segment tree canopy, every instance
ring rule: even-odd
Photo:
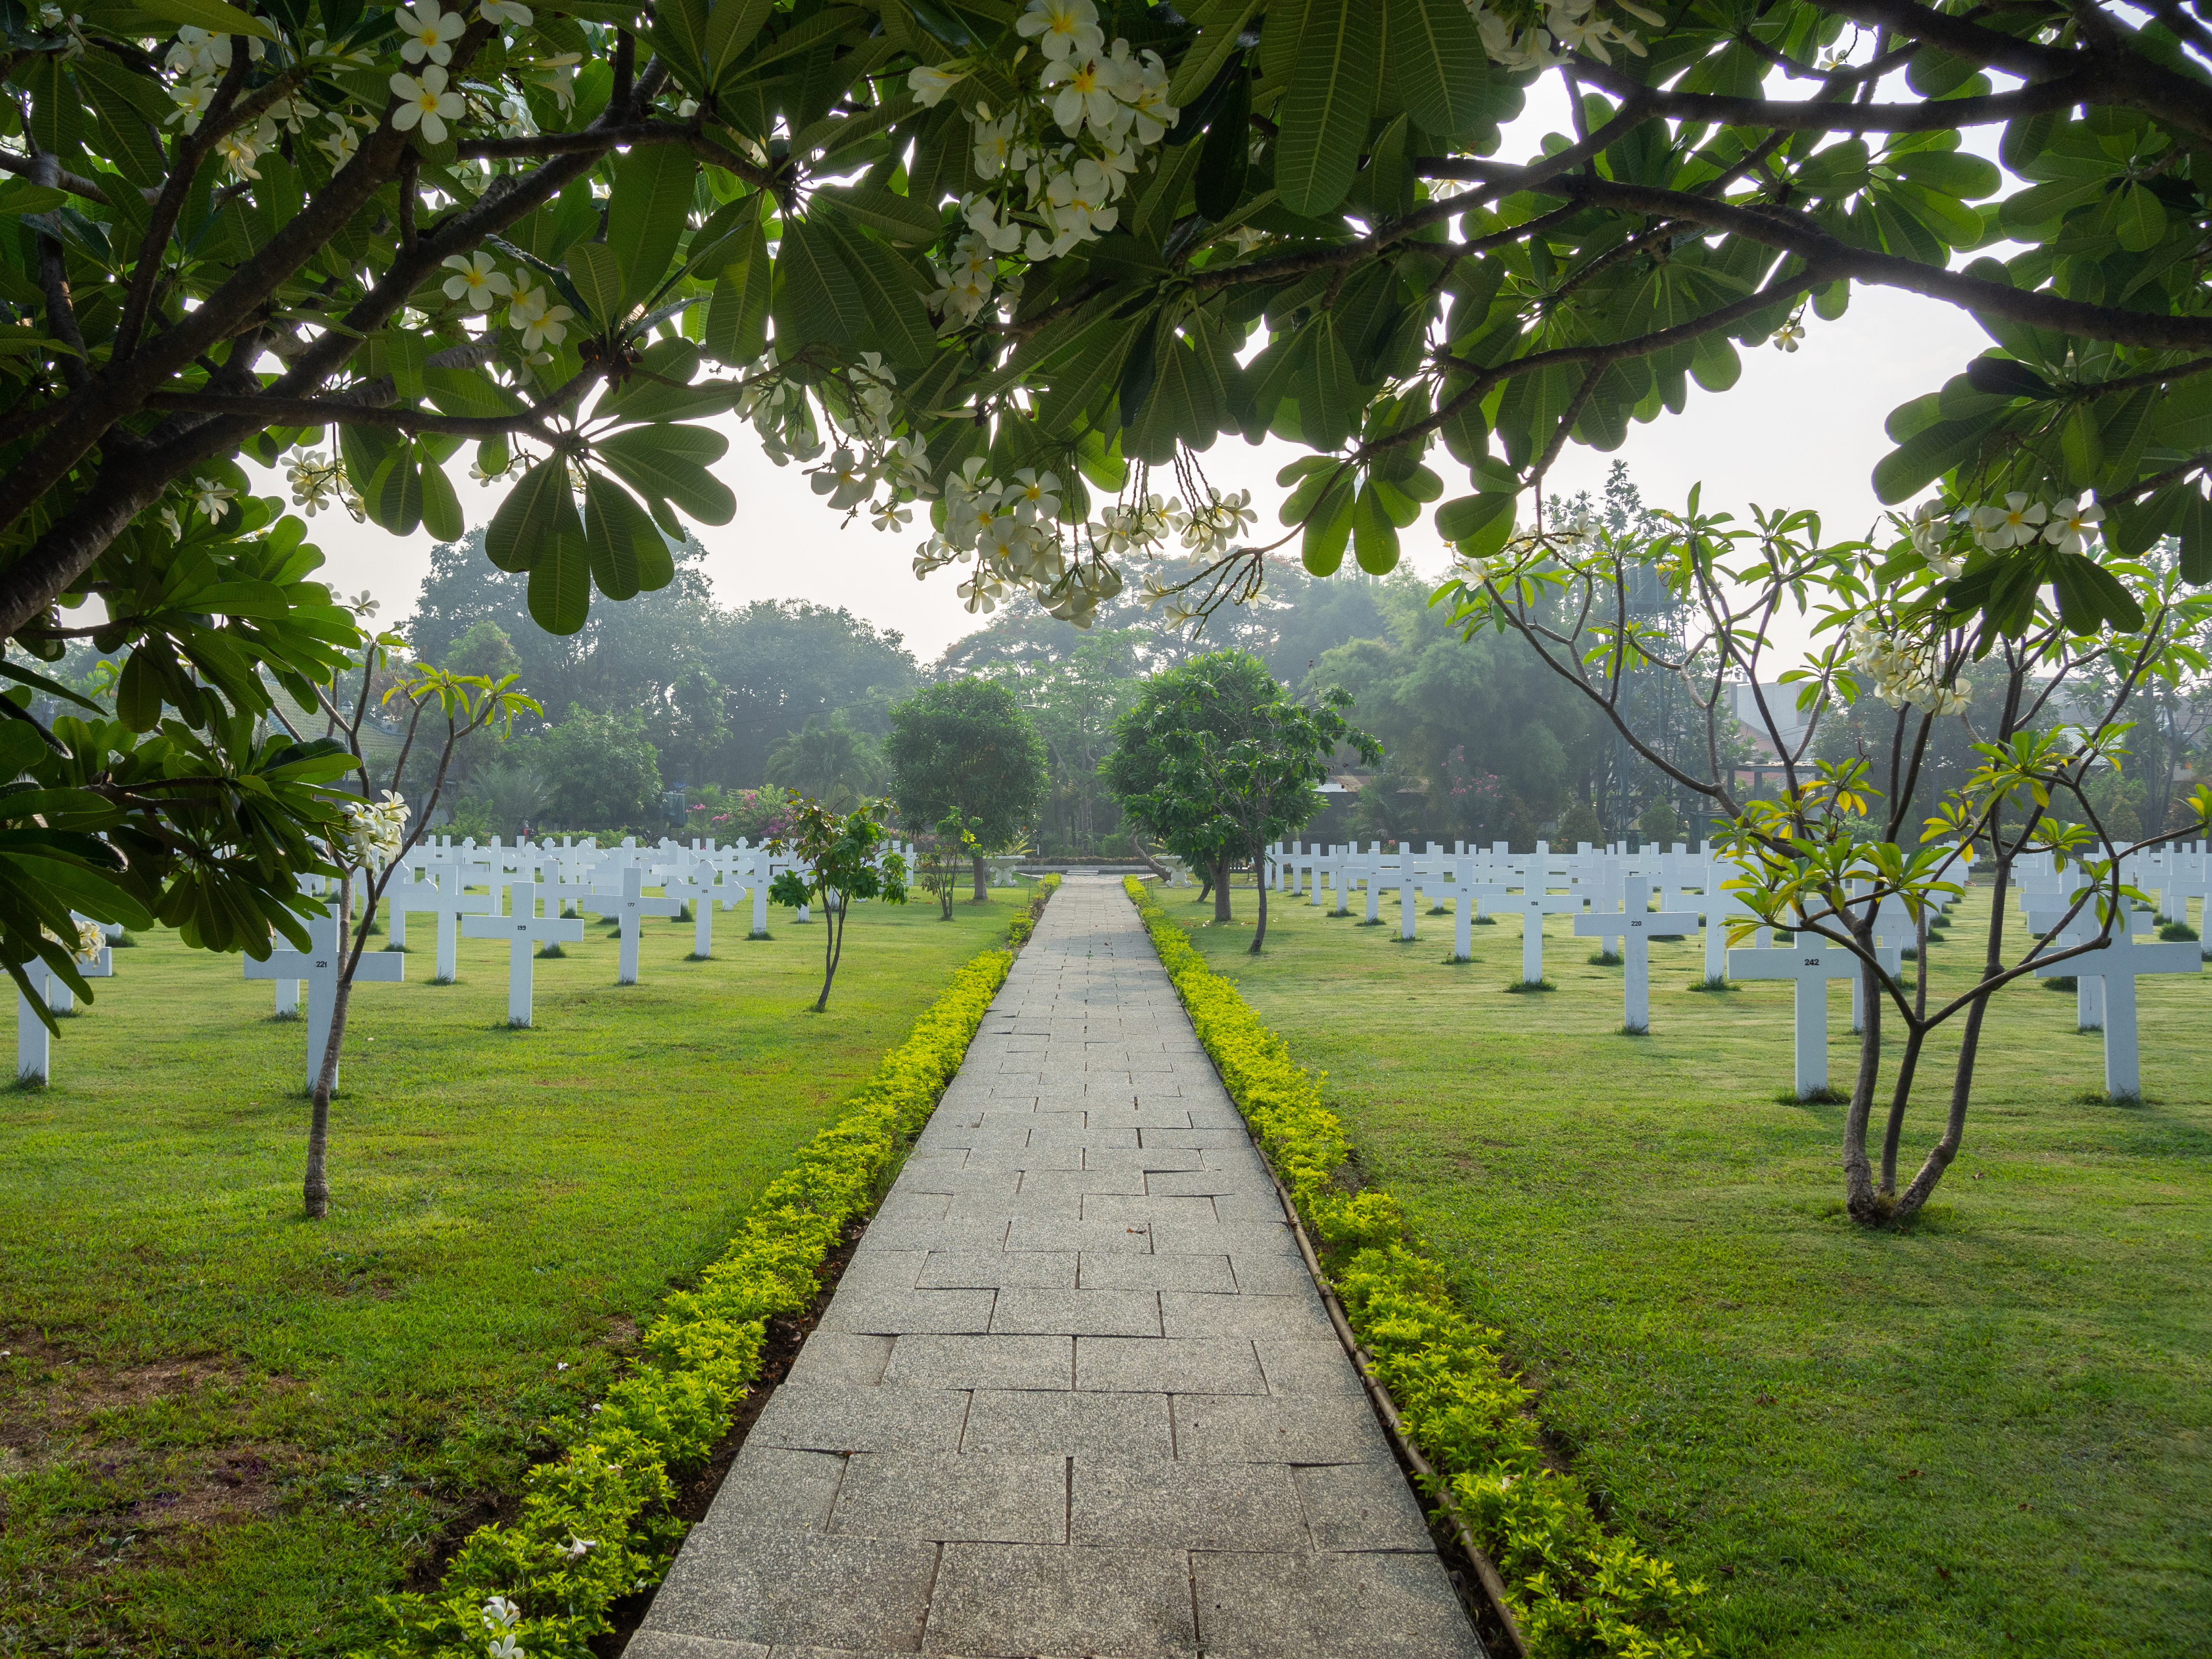
[[[1174,613],[1252,591],[1265,572],[1249,501],[1208,483],[1200,457],[1222,434],[1279,434],[1316,452],[1286,469],[1285,515],[1309,568],[1387,570],[1423,510],[1464,553],[1494,554],[1568,441],[1602,448],[1740,374],[1739,347],[1794,340],[1872,284],[1970,313],[1994,343],[1893,414],[1878,492],[1921,505],[1947,601],[2021,630],[2049,585],[2069,627],[2141,626],[2140,605],[2095,557],[2099,522],[2123,556],[2172,532],[2187,580],[2212,576],[2212,331],[2196,263],[2206,222],[2207,26],[2177,5],[1711,0],[1202,0],[1188,11],[1086,0],[585,0],[386,10],[349,0],[87,2],[5,12],[0,262],[0,636],[51,660],[79,633],[125,653],[114,737],[46,737],[84,777],[137,764],[138,735],[179,720],[155,769],[234,811],[261,757],[222,725],[268,714],[264,673],[304,700],[357,638],[281,495],[257,495],[250,463],[284,466],[292,505],[458,538],[464,518],[444,465],[471,445],[477,476],[512,481],[483,547],[551,632],[679,580],[670,538],[734,516],[714,418],[736,412],[836,511],[896,531],[927,515],[916,573],[950,568],[978,611],[1024,592],[1058,617],[1085,623],[1137,565],[1178,550],[1195,573],[1149,584]],[[1499,154],[1529,86],[1550,75],[1567,91],[1568,127],[1517,160]],[[251,877],[284,908],[289,875]],[[1972,550],[1933,534],[1965,514]]]
[[[1032,832],[1047,784],[1046,750],[1033,722],[1008,687],[982,679],[964,679],[928,686],[890,710],[891,732],[884,750],[892,775],[891,793],[901,823],[916,831],[934,830],[951,813],[970,828],[981,852],[1018,844]],[[981,852],[975,860],[977,899],[984,897]]]

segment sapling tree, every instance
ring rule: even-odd
[[[317,1219],[327,1214],[329,1198],[327,1154],[330,1103],[340,1062],[353,984],[383,895],[407,853],[418,844],[447,784],[456,750],[467,737],[489,727],[506,732],[518,714],[540,712],[537,702],[514,687],[514,674],[494,680],[421,664],[392,661],[406,642],[388,631],[371,636],[361,648],[356,685],[349,702],[341,702],[332,685],[314,687],[320,719],[340,737],[359,797],[342,802],[343,832],[329,837],[321,851],[337,877],[329,904],[337,917],[341,957],[329,1036],[314,1079],[304,1191],[306,1214]],[[389,712],[399,725],[400,743],[385,770],[372,761],[363,740],[374,705]],[[427,781],[420,812],[412,819],[398,785],[410,775],[410,761]],[[363,894],[359,917],[352,913],[356,883]],[[279,720],[288,718],[281,702],[271,712]],[[265,943],[247,953],[265,957]]]
[[[980,848],[975,833],[981,819],[963,820],[957,808],[948,811],[933,829],[914,836],[917,855],[916,884],[939,902],[941,920],[952,921],[954,895]]]
[[[907,869],[903,855],[885,848],[888,803],[872,799],[842,815],[817,801],[803,800],[796,806],[793,828],[772,845],[776,852],[789,851],[801,866],[779,872],[770,888],[770,897],[777,903],[793,907],[818,902],[823,909],[824,979],[812,1012],[824,1012],[842,956],[842,943],[853,901],[878,898],[896,905],[907,902]]]
[[[2199,637],[2212,603],[2184,589],[2171,561],[2149,563],[2099,549],[2075,501],[2053,511],[2019,497],[1996,513],[1949,499],[1892,523],[1888,539],[1823,544],[1813,514],[1758,512],[1750,526],[1699,510],[1697,495],[1649,545],[1625,549],[1601,528],[1581,523],[1521,534],[1439,590],[1465,627],[1514,630],[1676,787],[1707,799],[1729,827],[1724,844],[1748,915],[1732,933],[1772,927],[1833,940],[1857,957],[1867,1013],[1844,1132],[1843,1165],[1848,1211],[1863,1224],[1907,1220],[1923,1206],[1961,1146],[1990,998],[2022,975],[2108,947],[2131,898],[2127,858],[2166,836],[2123,837],[2100,822],[2092,799],[2097,772],[2124,763],[2130,705],[2144,688],[2203,673]],[[1987,882],[1992,906],[1980,962],[1969,981],[1932,999],[1924,951],[1911,988],[1885,967],[1875,945],[1879,907],[1901,901],[1923,940],[1934,907],[1960,894],[1971,872]],[[2067,918],[2094,906],[2094,935],[2071,945],[2032,933],[2008,945],[2014,866],[2029,853],[2047,853],[2073,874]],[[1898,1156],[1916,1076],[1931,1033],[1954,1019],[1962,1028],[1941,1133],[1901,1191]],[[1624,710],[1621,685],[1639,667],[1674,676],[1704,726],[1705,757],[1662,754]],[[1936,720],[1967,720],[1979,763],[1921,823],[1909,819]],[[1723,748],[1739,693],[1747,688],[1750,714],[1783,762],[1784,786],[1771,799],[1744,799]],[[1821,720],[1864,690],[1895,709],[1883,737],[1838,758],[1813,759]],[[1628,601],[1637,581],[1656,575],[1694,616],[1685,635],[1650,627]],[[1785,617],[1809,623],[1814,644],[1805,661],[1775,674],[1771,639]],[[1902,1026],[1877,1161],[1868,1139],[1886,1058],[1886,1010]],[[2006,556],[2024,530],[2061,562],[2048,589],[2018,573],[2036,568]],[[2202,833],[2212,792],[2200,792],[2178,835]],[[1979,696],[1966,688],[1966,671],[1978,663]]]
[[[1152,678],[1135,707],[1117,726],[1117,750],[1103,768],[1127,813],[1183,852],[1187,847],[1218,848],[1217,920],[1225,920],[1229,858],[1250,858],[1257,877],[1258,913],[1251,953],[1263,948],[1267,920],[1267,845],[1304,826],[1323,805],[1318,791],[1336,754],[1347,748],[1371,764],[1382,752],[1373,737],[1352,726],[1339,711],[1353,702],[1349,693],[1333,686],[1310,699],[1293,698],[1249,652],[1217,652]]]

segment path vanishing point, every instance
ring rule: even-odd
[[[626,1659],[830,1659],[899,1654],[1065,1659],[1484,1659],[1482,1650],[1288,1229],[1276,1190],[1118,882],[1077,875],[1052,900],[787,1380],[767,1401],[704,1520],[689,1534]]]

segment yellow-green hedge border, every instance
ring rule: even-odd
[[[1630,1659],[1688,1659],[1708,1650],[1689,1624],[1702,1583],[1682,1582],[1670,1565],[1601,1528],[1577,1480],[1547,1467],[1530,1410],[1532,1394],[1508,1370],[1496,1346],[1500,1334],[1477,1326],[1457,1309],[1435,1267],[1412,1249],[1398,1203],[1376,1187],[1349,1194],[1335,1177],[1351,1154],[1340,1118],[1322,1104],[1322,1076],[1306,1072],[1225,977],[1216,974],[1139,878],[1125,880],[1169,975],[1229,1091],[1300,1211],[1356,1337],[1399,1407],[1407,1431],[1443,1479],[1504,1579],[1513,1614],[1534,1659],[1604,1655]]]
[[[606,1609],[662,1577],[685,1528],[668,1510],[677,1489],[669,1471],[702,1462],[721,1437],[758,1369],[768,1319],[810,1310],[821,1291],[817,1272],[852,1219],[872,1207],[909,1139],[927,1120],[1012,963],[1012,952],[996,949],[973,958],[849,1100],[845,1115],[817,1135],[762,1194],[727,1253],[704,1271],[698,1289],[671,1295],[641,1340],[644,1361],[583,1419],[560,1419],[550,1427],[564,1454],[531,1470],[519,1516],[473,1532],[458,1551],[436,1592],[385,1597],[382,1605],[399,1627],[386,1651],[406,1656],[480,1655],[507,1644],[533,1659],[588,1659],[591,1639],[611,1629]],[[1027,915],[1009,926],[1013,943],[1024,941],[1059,879],[1040,883]]]

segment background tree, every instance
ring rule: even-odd
[[[540,778],[563,829],[611,829],[638,824],[657,808],[663,786],[655,747],[646,735],[642,718],[635,710],[624,716],[594,713],[571,705],[566,717],[538,734],[514,739],[507,747],[507,757]]]
[[[928,829],[952,812],[971,826],[979,848],[972,860],[973,902],[988,902],[986,851],[1019,845],[1033,830],[1047,781],[1045,750],[1033,722],[1006,686],[979,678],[929,685],[890,710],[890,734],[885,748],[900,823],[910,829]]]
[[[1327,778],[1333,757],[1348,748],[1370,764],[1381,756],[1374,738],[1350,726],[1339,711],[1352,701],[1340,688],[1331,688],[1310,702],[1294,701],[1267,680],[1271,696],[1255,703],[1224,708],[1218,683],[1200,672],[1210,662],[1203,659],[1178,673],[1174,694],[1133,738],[1158,757],[1157,782],[1138,811],[1163,817],[1203,812],[1226,827],[1232,844],[1250,860],[1256,878],[1257,921],[1249,953],[1260,954],[1267,931],[1268,884],[1264,877],[1267,844],[1304,826],[1322,806],[1317,786]]]
[[[812,1012],[824,1012],[842,954],[842,946],[853,902],[878,897],[896,905],[907,902],[906,870],[902,856],[884,848],[885,834],[881,820],[888,803],[870,800],[842,817],[816,800],[799,802],[792,830],[775,848],[792,854],[799,864],[778,874],[769,894],[775,902],[795,907],[818,902],[823,915],[824,980]]]
[[[1228,883],[1231,864],[1251,853],[1245,813],[1229,811],[1212,793],[1192,785],[1188,758],[1170,741],[1180,732],[1205,731],[1218,754],[1262,731],[1271,712],[1288,706],[1284,690],[1257,656],[1232,648],[1216,651],[1151,676],[1143,684],[1134,704],[1115,724],[1114,749],[1101,766],[1102,777],[1128,821],[1207,876],[1217,923],[1232,920]],[[1282,833],[1302,828],[1321,805],[1320,795],[1311,789],[1285,793],[1285,811],[1302,806],[1305,814]],[[1364,759],[1379,758],[1380,750],[1360,733]]]
[[[846,810],[883,784],[885,769],[878,746],[865,733],[854,730],[841,710],[827,717],[811,716],[799,732],[790,734],[769,751],[765,775],[768,784],[815,799],[836,810]]]
[[[917,884],[940,903],[940,921],[952,921],[953,897],[962,879],[968,875],[979,848],[973,825],[963,822],[954,810],[932,829],[913,835],[916,860],[915,873]]]

